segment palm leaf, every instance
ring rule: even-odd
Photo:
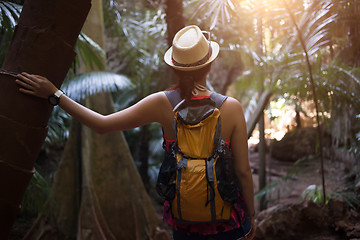
[[[51,193],[51,188],[49,184],[43,176],[37,171],[35,171],[28,186],[22,200],[22,209],[21,207],[22,212],[25,212],[33,214],[37,214],[37,213],[42,211],[47,200]]]
[[[76,60],[77,64],[81,62],[90,67],[90,69],[105,69],[105,67],[103,59],[105,59],[105,51],[95,42],[90,38],[83,33],[81,33],[78,38],[77,45],[76,43],[75,49],[77,53]]]
[[[210,31],[212,30],[218,25],[225,25],[226,23],[230,23],[232,19],[238,17],[241,12],[241,8],[238,1],[232,0],[204,0],[200,1],[194,1],[188,5],[192,5],[192,9],[196,9],[191,16],[191,19],[195,19],[196,17],[200,18],[205,21],[205,20],[209,20]]]
[[[66,94],[71,98],[77,101],[81,100],[88,96],[98,93],[102,91],[108,91],[113,92],[121,90],[128,90],[134,87],[130,80],[126,76],[113,73],[109,72],[90,72],[92,73],[87,73],[77,76],[70,81],[66,81],[63,85],[63,89]]]
[[[348,70],[345,69],[337,65],[333,67],[335,68],[341,72],[345,73],[348,76],[352,79],[359,85],[360,85],[360,78],[359,78],[352,73],[352,71]]]
[[[308,53],[309,56],[318,51],[321,47],[326,46],[329,42],[330,36],[329,32],[330,30],[330,26],[333,22],[337,20],[337,14],[332,12],[333,4],[331,1],[327,0],[323,2],[315,1],[305,12],[302,16],[301,19],[297,25],[298,30],[296,30],[301,36],[305,44],[305,49]],[[299,42],[295,39],[300,35],[294,35],[293,43]]]
[[[22,6],[8,1],[0,1],[0,28],[2,28],[8,31],[12,31],[14,29],[21,12]]]
[[[71,117],[63,110],[59,107],[57,107],[59,106],[55,107],[48,122],[48,133],[45,140],[45,145],[50,146],[64,146],[65,143],[68,138],[69,134],[70,122]]]

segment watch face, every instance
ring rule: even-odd
[[[50,95],[52,96],[49,96],[48,101],[50,104],[54,106],[58,105],[59,101],[59,98],[54,95]]]

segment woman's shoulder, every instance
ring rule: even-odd
[[[162,92],[155,92],[145,97],[133,106],[131,107],[135,109],[140,109],[142,112],[145,108],[149,114],[152,115],[158,115],[162,116],[164,112],[167,112],[172,110],[171,105],[167,99],[166,95]]]
[[[243,108],[240,102],[236,99],[232,97],[228,97],[220,109],[222,117],[224,120],[230,124],[235,124],[235,125],[239,124],[243,124],[244,120],[244,113]]]
[[[242,114],[243,110],[241,103],[236,99],[232,97],[228,96],[226,100],[224,102],[221,108],[221,110],[230,111],[240,111]]]
[[[157,104],[155,103],[160,104],[166,104],[168,102],[167,99],[166,95],[164,91],[161,91],[157,92],[150,94],[143,99],[143,100],[151,102]]]

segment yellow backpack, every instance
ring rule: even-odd
[[[194,222],[217,222],[229,220],[233,201],[237,199],[240,191],[239,185],[232,166],[232,157],[231,152],[221,137],[220,111],[220,107],[227,97],[216,93],[212,93],[209,98],[187,101],[181,99],[179,90],[165,92],[174,109],[174,130],[176,134],[175,142],[166,154],[159,173],[157,184],[157,190],[160,195],[170,202],[172,215],[177,221],[189,223]]]

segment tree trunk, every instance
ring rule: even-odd
[[[263,111],[260,117],[258,125],[259,129],[259,143],[258,147],[259,153],[259,191],[261,191],[266,185],[266,149],[265,128],[265,115]],[[264,194],[260,199],[260,203],[259,208],[260,211],[266,209],[266,197]]]
[[[45,240],[76,239],[78,215],[81,195],[81,182],[79,179],[81,175],[81,158],[79,149],[81,149],[81,141],[80,137],[81,131],[81,126],[79,122],[75,120],[73,120],[71,125],[69,138],[68,139],[58,168],[55,175],[52,190],[53,195],[50,196],[44,208],[47,214],[40,214],[29,231],[27,233],[23,240],[38,239],[40,235]]]
[[[83,168],[82,195],[79,217],[78,228],[78,239],[152,239],[157,237],[157,228],[159,224],[159,220],[157,216],[151,200],[146,191],[132,157],[124,136],[122,132],[119,132],[103,135],[98,134],[86,127],[82,128],[82,164]],[[89,17],[84,27],[83,31],[105,50],[103,17],[102,12],[102,4],[101,0],[93,0],[94,10],[90,12]],[[115,111],[112,98],[110,93],[103,92],[103,93],[88,97],[85,102],[86,106],[94,110],[103,114],[109,114]],[[88,69],[85,71],[91,71],[96,69]]]
[[[144,185],[147,191],[149,192],[151,186],[150,185],[150,178],[148,173],[149,163],[149,158],[150,154],[149,143],[151,139],[151,133],[149,129],[149,128],[148,124],[147,126],[143,126],[140,128],[139,139],[139,143],[136,150],[137,152],[137,158],[138,158],[140,162],[139,171],[141,177]]]
[[[166,10],[165,8],[166,16],[167,27],[168,37],[168,45],[171,46],[172,44],[173,39],[176,33],[185,26],[185,23],[183,15],[183,1],[181,0],[166,0]]]
[[[30,239],[42,237],[44,239],[59,239],[63,238],[76,239],[170,239],[166,233],[157,231],[159,220],[151,201],[144,188],[122,132],[103,135],[98,134],[83,125],[80,135],[75,134],[79,140],[74,140],[71,135],[66,145],[82,142],[74,153],[70,148],[65,148],[64,157],[70,153],[74,156],[80,156],[80,161],[73,160],[72,169],[78,169],[70,172],[60,168],[56,175],[55,183],[60,179],[71,179],[72,183],[66,191],[54,195],[56,204],[53,217],[42,217],[42,221],[37,221],[37,234],[28,234]],[[104,48],[104,32],[101,0],[93,0],[93,7],[82,31]],[[105,114],[113,113],[114,109],[111,94],[103,92],[103,93],[88,97],[85,101],[86,106],[98,112]],[[49,222],[54,225],[48,226],[52,231],[45,232],[42,226]],[[83,65],[83,71],[88,72],[96,69],[87,69]],[[72,207],[76,215],[74,219],[70,211]],[[81,182],[81,188],[76,188],[76,182]],[[68,203],[71,207],[66,208],[62,202]],[[69,160],[63,158],[61,166]],[[80,210],[78,206],[78,196],[80,196]],[[80,175],[82,181],[76,181]],[[75,190],[81,189],[81,195]],[[50,221],[56,218],[56,224]],[[55,192],[62,189],[53,188]],[[80,170],[82,174],[76,174]],[[67,216],[69,222],[65,221]],[[81,168],[77,163],[81,163]]]
[[[18,212],[21,199],[34,171],[34,165],[47,133],[47,125],[52,109],[46,100],[36,98],[19,93],[18,87],[15,83],[16,74],[25,71],[42,75],[47,77],[59,88],[75,56],[73,48],[91,5],[90,0],[80,0],[76,1],[70,0],[34,0],[25,2],[18,24],[16,27],[13,38],[0,73],[0,125],[0,133],[2,137],[0,143],[0,239],[7,239],[11,228]]]
[[[259,121],[260,118],[263,113],[264,109],[268,106],[270,98],[272,94],[271,92],[266,90],[266,91],[263,92],[259,98],[256,110],[255,111],[247,123],[247,134],[248,138],[250,138],[254,129],[255,129],[256,125]]]
[[[142,182],[140,176],[134,163],[124,137],[121,132],[104,135],[100,135],[84,127],[82,136],[83,142],[83,159],[84,173],[82,202],[79,219],[79,239],[102,239],[102,235],[107,239],[150,239],[154,236],[156,228],[159,223],[155,210]],[[113,112],[112,98],[110,94],[103,93],[99,95],[93,96],[88,98],[85,104],[95,110],[107,113]],[[90,235],[94,237],[86,237]]]

